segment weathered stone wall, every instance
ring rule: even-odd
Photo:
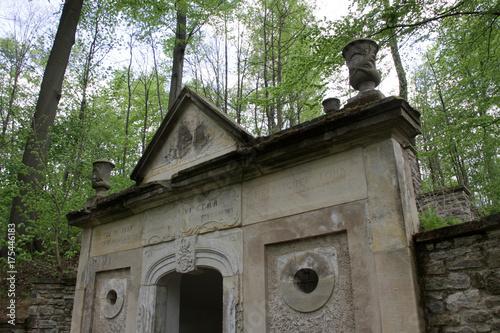
[[[71,320],[75,288],[75,279],[64,280],[58,279],[50,280],[38,280],[34,281],[30,310],[29,311],[28,328],[26,332],[31,333],[56,332],[61,333],[70,332]]]
[[[0,321],[0,333],[25,333],[26,331],[26,322],[24,321],[16,321],[16,324],[14,325],[9,324],[7,320],[4,320]]]
[[[464,221],[470,221],[477,217],[476,216],[471,208],[470,199],[469,201],[470,192],[463,186],[457,186],[417,195],[417,204],[418,208],[421,213],[431,210],[441,218],[452,217]]]
[[[500,332],[500,212],[480,220],[424,232],[416,235],[416,249],[420,273],[422,293],[422,302],[427,324],[427,332],[431,333],[444,332],[450,333],[457,332]]]

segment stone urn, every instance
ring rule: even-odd
[[[324,99],[322,103],[322,104],[324,108],[324,112],[328,114],[329,113],[337,111],[341,110],[340,109],[340,99],[332,97]]]
[[[96,191],[95,196],[101,197],[106,195],[106,191],[110,189],[111,185],[110,184],[110,175],[112,170],[115,166],[113,163],[105,159],[101,159],[93,163],[92,186]]]
[[[85,202],[84,208],[88,208],[93,206],[98,198],[105,197],[106,195],[106,191],[111,188],[110,181],[110,175],[112,170],[115,166],[113,163],[105,159],[101,159],[93,163],[92,181],[92,186],[97,192]]]
[[[377,43],[370,39],[356,39],[347,44],[343,49],[342,53],[349,71],[349,83],[354,89],[359,90],[359,94],[348,101],[347,106],[353,106],[357,104],[363,104],[380,99],[385,97],[382,93],[375,89],[381,83],[381,76],[376,67],[376,57],[379,47]]]

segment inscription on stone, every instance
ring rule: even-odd
[[[276,174],[272,174],[255,180],[248,183],[243,190],[243,220],[247,223],[252,223],[293,214],[298,212],[316,209],[361,199],[367,197],[367,191],[361,148],[352,151],[339,154],[304,165],[296,166]]]
[[[186,199],[182,207],[182,212],[183,224],[180,231],[186,236],[194,234],[212,231],[218,229],[225,229],[236,225],[240,222],[241,198],[241,189],[240,185],[234,185],[232,186],[211,191],[208,193],[196,195],[190,198]]]
[[[142,230],[142,215],[121,220],[113,223],[101,225],[94,228],[93,235],[94,244],[92,247],[91,255],[94,256],[101,255],[107,253],[121,251],[134,248],[141,246]]]

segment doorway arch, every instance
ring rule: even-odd
[[[156,303],[156,311],[154,328],[154,332],[190,333],[202,332],[207,333],[223,333],[223,277],[216,269],[204,268],[190,273],[182,274],[174,272],[167,275],[160,279],[157,286]]]

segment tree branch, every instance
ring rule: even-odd
[[[480,16],[483,15],[491,15],[496,17],[500,16],[500,12],[494,11],[490,12],[476,11],[469,11],[465,12],[460,12],[448,13],[442,14],[413,23],[404,24],[388,25],[386,27],[382,28],[375,32],[367,36],[367,38],[373,37],[385,31],[389,30],[406,28],[410,28],[420,26],[449,17],[459,16],[476,15]]]

